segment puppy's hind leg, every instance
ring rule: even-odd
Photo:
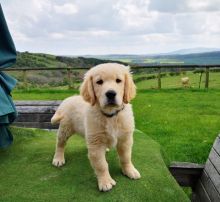
[[[56,148],[52,163],[54,166],[59,167],[63,166],[65,163],[64,152],[66,143],[68,139],[74,132],[69,126],[65,126],[61,123],[58,130],[57,137]]]

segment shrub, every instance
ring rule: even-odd
[[[167,75],[166,73],[161,73],[161,78],[164,77],[168,76]]]
[[[212,72],[220,72],[220,68],[213,68],[209,70]]]
[[[204,73],[206,71],[203,69],[195,69],[193,72],[194,74],[199,73]]]
[[[172,76],[176,76],[180,75],[180,72],[170,72],[169,75]]]

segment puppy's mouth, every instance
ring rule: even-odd
[[[110,101],[106,103],[106,106],[112,107],[117,106],[117,103],[114,101]]]
[[[109,102],[111,103],[106,103],[105,108],[104,106],[101,110],[102,114],[103,114],[107,117],[109,118],[114,116],[118,114],[118,113],[124,109],[124,105],[122,105],[124,104],[120,105],[114,102]]]
[[[118,107],[118,102],[117,104],[116,100],[107,100],[106,104],[105,102],[105,107],[112,107],[110,108],[114,107]]]

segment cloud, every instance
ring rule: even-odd
[[[149,3],[149,10],[157,11],[160,12],[179,13],[185,13],[198,12],[202,12],[207,11],[205,12],[219,11],[220,3],[220,1],[218,0],[181,0],[183,1],[175,0],[168,0],[164,1],[160,0],[151,0]]]
[[[149,4],[149,10],[151,10],[161,12],[178,13],[182,12],[186,12],[187,10],[187,1],[185,0],[180,1],[178,0],[168,0],[164,1],[158,0],[151,0]]]
[[[80,0],[22,0],[2,0],[2,6],[12,35],[15,41],[17,49],[22,51],[49,52],[56,54],[94,54],[117,53],[146,53],[171,51],[176,49],[200,46],[215,47],[220,44],[218,34],[220,34],[220,0],[185,0],[181,1],[177,0],[111,0],[107,1],[101,0],[86,1]]]
[[[62,5],[54,5],[54,9],[56,13],[67,15],[71,15],[77,13],[78,11],[78,9],[76,5],[72,3],[66,3]]]
[[[199,12],[204,11],[210,12],[215,11],[219,11],[220,5],[220,1],[218,0],[199,0],[201,1],[195,0],[188,0],[187,3],[188,7],[191,11],[195,11]]]

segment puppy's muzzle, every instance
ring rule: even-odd
[[[110,105],[115,105],[116,103],[115,98],[117,94],[114,90],[110,90],[105,93],[105,94],[107,98],[107,104]]]

